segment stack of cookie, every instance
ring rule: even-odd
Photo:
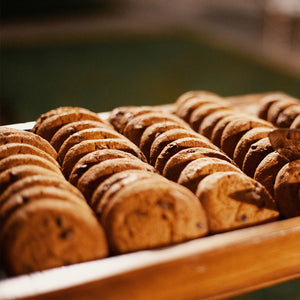
[[[270,141],[269,136],[277,126],[287,126],[293,128],[298,128],[299,112],[299,100],[286,95],[277,93],[270,94],[262,99],[258,114],[259,117],[247,115],[236,110],[228,104],[228,102],[217,95],[200,91],[192,91],[184,94],[179,97],[176,103],[176,113],[190,123],[196,131],[204,135],[223,150],[240,168],[244,173],[262,184],[275,199],[281,215],[285,217],[289,217],[300,215],[300,197],[296,187],[300,185],[300,174],[294,166],[298,163],[293,161],[292,166],[286,166],[290,161],[275,150]],[[281,169],[284,167],[294,170],[294,175],[288,176],[293,181],[288,184],[286,175],[284,184],[283,178]],[[280,192],[283,188],[276,188],[283,185],[290,185],[288,195],[284,195]]]
[[[229,157],[205,137],[192,130],[183,119],[187,121],[192,112],[192,108],[185,105],[186,101],[181,100],[181,104],[186,108],[179,115],[181,119],[168,112],[149,107],[120,107],[112,111],[109,120],[118,131],[130,139],[142,150],[149,161],[158,171],[166,177],[188,188],[197,195],[204,207],[208,216],[209,228],[211,233],[226,231],[268,221],[278,219],[278,214],[275,203],[262,185],[245,175],[241,171]],[[208,100],[209,110],[217,109],[220,103],[229,111],[231,107],[219,97],[213,94],[202,93]],[[196,109],[195,100],[192,107]]]
[[[257,116],[268,121],[280,128],[289,128],[300,129],[300,104],[299,99],[290,96],[282,93],[273,93],[266,96],[261,99],[258,104],[258,109]]]
[[[203,236],[208,232],[206,215],[197,198],[188,190],[160,176],[152,166],[146,163],[146,158],[140,149],[133,143],[113,129],[109,123],[101,119],[97,114],[82,108],[65,107],[50,111],[39,118],[32,131],[48,140],[58,152],[58,161],[62,167],[62,172],[69,181],[81,191],[85,198],[96,214],[106,233],[110,250],[112,254],[122,253],[168,245]]]
[[[101,258],[107,255],[107,244],[103,229],[97,221],[92,211],[86,203],[81,193],[69,183],[65,179],[56,160],[57,154],[51,145],[44,139],[30,132],[4,127],[0,127],[0,236],[1,254],[5,268],[9,274],[15,275]]]

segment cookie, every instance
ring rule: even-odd
[[[242,169],[244,173],[251,177],[255,177],[254,176],[256,169],[262,160],[270,153],[274,151],[274,150],[270,143],[269,138],[263,138],[251,145],[244,159]]]
[[[15,210],[20,209],[25,205],[30,202],[35,201],[39,201],[45,198],[49,198],[59,199],[65,201],[69,201],[81,205],[85,209],[87,205],[84,199],[76,196],[71,192],[56,187],[50,186],[37,185],[25,188],[24,188],[16,193],[12,194],[11,196],[1,203],[0,210],[0,214],[1,226],[3,226],[9,217]]]
[[[54,148],[44,139],[39,136],[27,131],[5,127],[1,127],[0,130],[0,145],[2,145],[10,143],[17,143],[28,144],[32,146],[34,146],[47,153],[55,159],[56,159],[57,155],[57,154]]]
[[[227,116],[225,116],[218,120],[218,122],[216,123],[211,135],[211,140],[216,146],[221,147],[221,140],[222,134],[225,128],[230,122],[234,120],[239,119],[244,116],[242,114],[234,113],[231,114]]]
[[[214,128],[217,123],[223,118],[233,114],[234,113],[233,110],[223,109],[222,110],[218,110],[211,113],[205,117],[204,118],[198,130],[198,132],[209,139],[211,139],[211,136]]]
[[[196,147],[203,147],[219,151],[219,149],[208,140],[204,137],[201,136],[196,138],[194,137],[189,137],[177,139],[172,142],[171,142],[164,147],[156,159],[154,167],[161,173],[162,173],[165,166],[169,159],[174,155],[180,151],[184,149]]]
[[[293,98],[288,98],[280,101],[277,101],[271,104],[271,105],[269,108],[267,115],[267,121],[272,122],[270,123],[276,124],[277,119],[282,112],[289,107],[294,105],[297,103],[295,99]]]
[[[300,116],[300,104],[297,104],[289,106],[279,113],[279,114],[275,122],[275,126],[282,128],[289,128],[292,124],[295,119],[299,116]]]
[[[275,180],[274,190],[275,198],[277,205],[281,215],[286,218],[300,216],[300,160],[297,160],[290,162],[283,166],[278,173]]]
[[[224,129],[222,133],[220,142],[221,148],[230,158],[233,158],[234,151],[236,146],[244,134],[248,131],[254,128],[258,127],[275,128],[272,124],[267,122],[263,120],[251,118],[245,119],[247,118],[236,118],[228,123]]]
[[[175,183],[154,178],[148,178],[136,182],[132,182],[120,190],[109,202],[103,212],[101,220],[107,236],[110,249],[115,254],[125,253],[145,249],[150,249],[173,244],[200,237],[208,233],[206,214],[198,199],[187,189]]]
[[[35,155],[43,158],[47,160],[55,166],[59,167],[59,165],[56,160],[50,155],[46,152],[34,146],[28,144],[18,143],[7,143],[9,144],[1,145],[0,148],[0,160],[1,160],[12,155],[25,154]]]
[[[26,165],[22,165],[13,167],[6,170],[1,173],[0,174],[0,193],[3,193],[8,186],[16,181],[28,176],[37,175],[45,175],[56,176],[57,178],[61,178],[61,180],[65,180],[64,179],[63,175],[42,167],[34,165],[30,165],[28,164]]]
[[[274,188],[275,180],[276,176],[279,171],[288,161],[277,153],[278,152],[271,152],[260,162],[255,171],[254,175],[254,179],[262,184],[267,190],[271,195],[273,198],[274,196]]]
[[[122,158],[126,158],[134,160],[139,160],[138,158],[129,153],[120,150],[114,149],[104,149],[95,151],[89,153],[84,156],[75,164],[69,177],[69,182],[76,186],[80,177],[88,170],[93,166],[99,163],[109,159]]]
[[[180,106],[184,104],[188,99],[198,97],[218,97],[218,95],[214,93],[209,91],[197,90],[194,90],[183,93],[176,101],[176,106]]]
[[[113,129],[97,128],[89,128],[77,132],[68,137],[64,142],[60,148],[59,152],[58,153],[57,160],[61,165],[63,161],[65,156],[69,149],[76,145],[77,144],[85,140],[109,139],[118,138],[120,139],[125,138],[120,134]]]
[[[290,96],[285,95],[287,94],[276,92],[278,93],[272,93],[267,95],[260,100],[258,106],[257,116],[262,119],[267,120],[267,117],[270,106],[274,103],[277,102],[284,100]]]
[[[292,129],[300,129],[300,115],[298,116],[297,116],[293,122],[290,127]]]
[[[203,157],[192,161],[186,165],[186,166],[182,171],[179,177],[177,182],[182,185],[186,187],[194,193],[196,192],[198,184],[202,180],[207,176],[216,172],[223,172],[230,171],[235,172],[242,173],[240,169],[228,162],[221,159],[209,157],[203,158]]]
[[[264,138],[268,137],[268,133],[272,131],[273,129],[271,128],[261,127],[258,127],[251,129],[244,134],[240,139],[235,148],[233,155],[233,159],[236,164],[241,168],[242,168],[244,159],[246,155],[252,144],[253,144],[263,138]]]
[[[176,129],[171,129],[159,135],[153,142],[151,146],[149,160],[150,164],[154,166],[157,158],[161,152],[164,148],[166,146],[170,143],[178,139],[190,137],[197,138],[202,138],[200,135],[195,132],[191,130],[184,129],[180,129],[174,128]],[[202,140],[205,139],[204,137]]]
[[[40,186],[49,186],[65,190],[72,193],[77,197],[86,200],[83,196],[80,191],[67,181],[61,179],[61,177],[56,176],[55,173],[50,173],[46,175],[37,174],[39,175],[30,175],[16,181],[10,184],[0,196],[0,207],[4,201],[12,195],[18,193],[25,188],[27,188],[39,185]]]
[[[201,132],[199,130],[202,123],[205,117],[216,111],[225,110],[223,109],[228,110],[230,109],[230,105],[224,101],[220,101],[220,102],[204,104],[194,110],[190,116],[189,121],[190,126],[197,132]]]
[[[50,170],[59,174],[61,174],[61,171],[59,166],[55,165],[48,160],[39,156],[30,154],[14,154],[16,155],[11,155],[1,160],[0,161],[0,173],[12,167],[21,165],[25,165],[27,164],[39,166]]]
[[[112,139],[90,140],[84,141],[72,147],[67,153],[62,164],[62,172],[68,180],[70,174],[72,170],[75,165],[79,160],[81,158],[87,154],[94,151],[104,149],[115,149],[124,151],[132,154],[140,159],[145,162],[147,161],[145,157],[138,147],[128,140],[124,139]]]
[[[155,172],[154,168],[146,163],[139,161],[126,158],[115,158],[117,159],[107,160],[102,162],[92,167],[82,175],[78,181],[77,187],[82,193],[85,197],[88,202],[89,203],[93,193],[99,184],[112,175],[119,172],[132,169],[133,170],[137,169],[142,170],[149,172]]]
[[[149,161],[151,147],[153,143],[154,140],[161,134],[171,129],[175,129],[176,128],[181,129],[185,129],[185,126],[184,126],[180,124],[168,121],[167,122],[163,121],[165,122],[160,122],[149,126],[143,133],[141,137],[139,147]]]
[[[70,123],[77,121],[84,120],[89,120],[101,122],[102,121],[98,115],[97,114],[90,111],[86,111],[78,110],[74,109],[63,113],[52,116],[46,119],[35,129],[33,129],[36,134],[39,135],[45,139],[49,141],[50,141],[56,132],[58,130],[63,126]]]
[[[50,198],[32,202],[25,205],[11,214],[1,231],[0,238],[0,242],[3,259],[3,263],[8,274],[13,275],[19,275],[42,270],[103,258],[107,256],[108,250],[105,236],[102,228],[90,210],[84,209],[80,206],[69,202]]]
[[[113,197],[117,193],[123,188],[132,182],[133,182],[147,178],[152,178],[156,176],[161,180],[165,179],[164,178],[155,173],[147,172],[143,170],[127,170],[115,174],[111,176],[107,179],[102,182],[96,189],[93,194],[90,204],[97,216],[100,221],[102,213],[109,202]]]
[[[177,104],[176,114],[181,118],[187,122],[189,122],[191,116],[193,112],[193,111],[206,104],[217,103],[222,103],[223,101],[220,97],[216,96],[203,97],[201,96],[202,97],[197,97],[191,98],[184,102],[183,104],[179,105]]]
[[[122,132],[123,135],[125,136],[135,144],[139,146],[142,135],[146,129],[147,128],[153,124],[160,122],[166,122],[168,121],[180,124],[184,127],[189,128],[189,126],[179,118],[177,116],[163,112],[152,112],[150,113],[146,113],[133,118],[127,124]]]
[[[170,180],[177,182],[178,178],[179,178],[180,174],[187,164],[199,158],[212,157],[221,159],[228,162],[232,163],[231,159],[222,152],[213,149],[202,147],[195,147],[193,148],[189,148],[181,150],[172,156],[166,163],[162,173],[164,177],[168,178]]]
[[[161,109],[150,106],[126,106],[122,107],[119,107],[112,110],[109,117],[109,121],[118,132],[123,133],[123,131],[127,124],[134,118],[138,116],[146,113],[155,112],[161,112]]]
[[[217,233],[236,229],[277,220],[279,216],[275,203],[264,187],[259,183],[249,177],[237,172],[216,172],[204,178],[198,185],[196,193],[206,212],[208,217],[209,228],[212,233]]]
[[[51,139],[50,143],[57,152],[60,148],[64,141],[71,135],[79,131],[90,128],[106,128],[104,129],[110,128],[114,129],[113,128],[109,123],[105,123],[97,121],[88,120],[84,120],[80,121],[74,122],[64,125],[58,130],[56,132],[52,138]]]

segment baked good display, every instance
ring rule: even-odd
[[[30,132],[0,126],[0,243],[2,260],[8,274],[18,275],[134,251],[164,247],[208,235],[269,222],[282,218],[288,218],[300,215],[299,185],[300,179],[298,154],[285,157],[270,141],[270,135],[276,127],[299,128],[299,104],[296,99],[281,93],[274,93],[264,98],[258,112],[259,117],[243,114],[235,108],[224,98],[216,94],[204,91],[190,91],[180,96],[171,107],[132,106],[115,108],[108,116],[108,121],[101,118],[99,114],[81,107],[60,107],[41,115]]]

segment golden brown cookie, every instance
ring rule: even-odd
[[[198,130],[198,132],[209,139],[211,139],[211,136],[214,128],[217,123],[223,118],[233,114],[234,113],[233,110],[223,109],[222,110],[218,110],[213,112],[205,117],[202,122]]]
[[[3,201],[0,206],[0,222],[2,226],[13,212],[18,209],[22,209],[22,205],[23,206],[30,202],[35,201],[39,201],[45,198],[51,199],[49,198],[59,199],[65,201],[69,201],[81,205],[85,210],[87,205],[86,201],[82,198],[76,196],[71,192],[52,186],[35,185],[35,186],[26,187],[16,193],[13,194],[8,198]]]
[[[294,105],[288,106],[287,108],[280,112],[275,122],[275,126],[282,128],[289,128],[292,124],[295,119],[299,116],[300,116],[300,104],[296,104]]]
[[[28,176],[37,175],[44,175],[55,176],[64,180],[64,179],[63,175],[50,170],[40,166],[32,165],[26,164],[28,165],[22,165],[13,167],[6,170],[1,173],[0,174],[0,193],[3,193],[8,186],[16,181]]]
[[[263,138],[251,145],[244,159],[242,169],[244,173],[251,177],[255,177],[254,176],[256,169],[262,160],[270,153],[274,151],[274,150],[270,143],[269,138]]]
[[[206,104],[210,104],[215,103],[222,104],[224,101],[218,96],[199,96],[192,98],[188,99],[183,103],[179,105],[177,104],[176,114],[181,118],[187,122],[189,122],[191,116],[194,111],[195,110],[202,106]]]
[[[126,125],[134,118],[138,116],[146,113],[155,112],[161,112],[161,109],[156,107],[148,106],[123,106],[125,107],[120,107],[116,108],[111,112],[109,117],[109,121],[114,127],[118,132],[123,133],[123,131]]]
[[[276,93],[272,93],[267,95],[261,99],[258,105],[258,107],[257,116],[262,119],[267,120],[267,118],[268,112],[270,107],[273,103],[281,101],[286,99],[290,97],[289,96],[283,93],[277,92]]]
[[[260,127],[273,128],[275,127],[270,123],[260,119],[248,118],[244,118],[240,117],[242,118],[237,118],[229,122],[224,129],[222,133],[220,142],[221,148],[230,158],[233,158],[234,151],[236,146],[244,134],[248,131],[256,127]]]
[[[82,175],[78,181],[77,187],[82,193],[85,197],[89,204],[93,193],[99,184],[112,175],[116,173],[131,169],[133,170],[137,169],[142,170],[149,172],[155,172],[155,169],[151,166],[141,161],[124,158],[117,158],[115,159],[107,160],[100,163],[92,167]]]
[[[16,155],[11,155],[1,160],[0,161],[0,173],[7,169],[8,169],[15,166],[24,165],[28,164],[33,165],[39,166],[53,171],[59,174],[62,174],[59,166],[55,165],[48,160],[39,156],[30,154],[14,154]]]
[[[222,232],[250,226],[251,225],[259,224],[277,220],[279,216],[275,203],[264,187],[259,183],[247,176],[236,172],[217,172],[204,178],[198,186],[196,194],[204,207],[208,217],[209,228],[212,233]]]
[[[166,163],[162,173],[164,177],[168,178],[170,180],[177,182],[178,178],[179,178],[180,174],[187,164],[199,158],[212,157],[221,159],[228,162],[233,163],[230,158],[223,153],[223,152],[208,148],[204,147],[196,147],[192,148],[189,148],[181,150],[171,157]]]
[[[156,160],[159,155],[164,148],[166,146],[170,143],[178,139],[190,137],[197,138],[204,140],[205,139],[206,141],[206,138],[202,137],[198,134],[197,133],[192,131],[193,130],[182,129],[174,128],[176,129],[171,129],[159,135],[153,142],[151,146],[149,160],[150,164],[154,166],[156,162]]]
[[[11,214],[1,231],[0,238],[1,249],[5,268],[10,275],[19,275],[72,264],[101,258],[107,256],[108,251],[105,236],[103,230],[89,209],[82,209],[82,207],[69,202],[50,198],[37,201],[31,202]]]
[[[271,195],[273,198],[274,196],[274,185],[276,176],[279,171],[288,161],[277,153],[278,152],[272,152],[265,156],[264,158],[259,164],[256,169],[254,175],[254,179],[261,183],[267,190]]]
[[[268,137],[268,133],[272,131],[274,129],[270,128],[262,127],[257,127],[252,129],[251,129],[244,134],[240,139],[235,148],[233,155],[233,159],[236,164],[241,168],[242,168],[244,159],[246,155],[252,144],[263,138],[264,138]]]
[[[274,188],[275,200],[277,204],[280,213],[283,217],[288,218],[298,216],[300,216],[300,160],[297,160],[290,162],[283,166],[278,173],[276,177]]]
[[[178,117],[169,113],[161,112],[149,112],[151,113],[146,113],[133,118],[127,124],[121,133],[125,136],[135,144],[139,146],[142,135],[147,128],[153,124],[160,122],[166,122],[168,121],[177,123],[189,129],[190,129],[189,125],[184,122]]]
[[[0,148],[0,160],[12,155],[23,154],[29,154],[38,156],[48,160],[49,161],[54,165],[58,167],[59,167],[59,165],[56,160],[50,155],[46,152],[34,146],[28,144],[16,143],[7,143],[9,144],[1,145]]]
[[[54,148],[50,145],[48,141],[39,136],[27,131],[5,127],[1,127],[0,130],[0,145],[2,145],[10,143],[17,143],[28,144],[32,146],[34,146],[47,153],[55,159],[56,159],[57,155],[57,154]]]
[[[179,96],[179,97],[176,101],[176,106],[180,106],[182,105],[191,98],[200,97],[218,97],[218,95],[214,93],[209,91],[197,90],[194,90],[186,92]]]
[[[63,126],[70,123],[82,120],[91,120],[100,122],[102,121],[99,116],[95,113],[87,110],[87,111],[78,110],[74,109],[57,115],[52,116],[46,119],[32,132],[34,132],[49,141],[50,141],[56,132],[58,130]]]
[[[189,137],[177,139],[170,143],[165,146],[160,153],[157,158],[154,167],[161,173],[162,173],[165,166],[169,159],[174,155],[180,151],[184,149],[196,147],[203,147],[218,151],[220,150],[207,139],[201,136],[196,138],[194,137]]]
[[[79,160],[81,158],[87,154],[94,151],[104,149],[115,149],[130,153],[139,158],[145,162],[147,161],[145,157],[138,147],[128,140],[124,138],[125,139],[112,139],[90,140],[84,141],[72,147],[67,153],[62,164],[62,172],[68,180],[70,174],[72,170],[75,165]]]
[[[276,124],[277,119],[282,112],[289,107],[295,105],[296,101],[294,98],[286,98],[288,99],[284,99],[275,102],[270,105],[267,115],[267,121],[272,122],[270,123]]]
[[[109,202],[117,192],[119,192],[123,188],[132,182],[139,181],[146,178],[150,178],[156,177],[160,179],[160,180],[164,180],[164,178],[157,174],[149,172],[145,172],[144,170],[127,170],[115,174],[111,176],[107,179],[102,182],[96,189],[93,194],[90,204],[100,221],[101,215],[103,211]]]
[[[290,127],[292,129],[300,129],[300,115],[298,116],[297,116],[293,122]]]
[[[85,200],[83,196],[80,191],[67,181],[62,179],[62,178],[57,176],[53,173],[45,175],[37,174],[39,175],[30,175],[25,177],[10,184],[4,192],[0,196],[0,207],[4,201],[12,195],[18,193],[25,188],[27,188],[39,185],[40,186],[49,186],[53,187],[73,193],[77,197],[81,198]]]
[[[113,129],[113,127],[108,123],[101,122],[97,121],[87,120],[83,120],[81,121],[73,122],[65,125],[60,128],[54,135],[51,139],[50,143],[56,151],[60,151],[59,150],[64,141],[71,135],[79,131],[90,128],[109,128]]]
[[[230,109],[230,105],[225,101],[222,100],[211,103],[204,104],[195,109],[190,116],[189,121],[188,121],[191,127],[197,132],[199,132],[199,129],[205,117],[212,113],[216,111],[223,110],[225,109],[228,110]]]
[[[220,147],[221,145],[221,140],[222,134],[226,126],[232,121],[240,118],[244,116],[243,115],[238,113],[233,113],[231,114],[223,117],[219,119],[217,123],[216,123],[211,135],[211,140],[216,146]]]
[[[83,174],[93,166],[99,163],[109,159],[122,158],[126,158],[134,160],[140,160],[135,156],[131,154],[120,150],[114,149],[103,149],[101,150],[94,151],[90,153],[89,153],[84,156],[75,164],[69,177],[69,182],[76,186],[79,179]]]
[[[124,253],[144,249],[150,249],[173,244],[196,238],[204,235],[208,232],[206,215],[198,199],[187,189],[175,183],[155,178],[148,178],[136,182],[132,182],[123,188],[116,194],[110,200],[102,214],[101,220],[104,228],[107,235],[110,248],[113,253]]]
[[[141,137],[139,146],[141,150],[145,155],[148,160],[149,160],[150,152],[153,141],[161,134],[171,129],[179,128],[184,129],[185,127],[180,124],[172,122],[166,121],[168,122],[160,122],[149,126],[144,132]]]
[[[89,128],[77,132],[68,137],[61,146],[59,151],[58,153],[57,160],[61,165],[63,161],[65,156],[69,149],[83,141],[87,140],[108,139],[112,139],[116,138],[120,139],[124,138],[123,136],[116,131],[112,129],[100,128]]]
[[[194,193],[196,192],[198,184],[207,176],[216,172],[224,172],[228,171],[242,173],[242,171],[238,168],[232,164],[228,162],[221,159],[209,157],[202,158],[204,157],[191,161],[186,166],[182,171],[179,177],[177,182],[182,185],[186,187]]]

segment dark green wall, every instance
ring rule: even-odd
[[[121,105],[161,104],[173,102],[181,93],[191,89],[201,89],[213,91],[225,96],[236,94],[277,90],[282,90],[300,98],[300,80],[242,56],[238,56],[223,49],[218,49],[195,39],[178,36],[173,37],[146,37],[89,42],[82,44],[47,46],[35,46],[7,48],[2,48],[0,53],[1,63],[1,92],[0,97],[2,112],[11,110],[11,122],[22,122],[36,119],[40,114],[58,106],[67,105],[82,106],[98,112],[110,110],[115,107]]]

